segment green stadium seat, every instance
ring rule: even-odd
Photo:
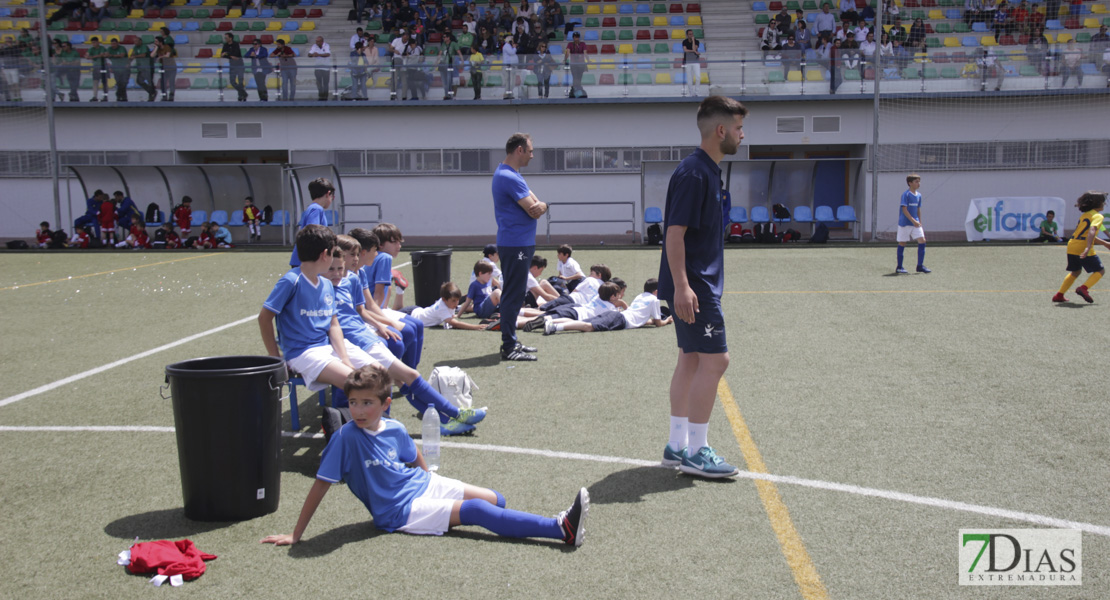
[[[291,12],[287,9],[277,9],[274,14],[274,18],[281,19],[289,19]]]
[[[636,44],[636,54],[651,54],[651,44]]]
[[[143,34],[141,38],[142,43],[149,46],[154,44],[155,38],[154,34]]]
[[[138,32],[145,31],[149,30],[149,22],[145,21],[139,21],[133,24],[133,31]]]
[[[211,12],[206,8],[197,8],[194,13],[194,17],[197,19],[206,19],[210,18]]]
[[[631,30],[621,30],[619,34],[619,41],[634,41],[634,32]]]
[[[843,79],[846,81],[859,81],[861,77],[859,71],[856,69],[846,69],[843,73]]]
[[[616,31],[612,30],[604,30],[601,34],[601,41],[616,41],[617,38]]]
[[[206,21],[200,24],[200,32],[211,32],[216,30],[216,23],[212,21]]]
[[[620,17],[618,26],[621,28],[630,28],[634,27],[634,21],[632,17],[626,16],[622,16],[624,17]]]
[[[587,85],[592,86],[597,85],[596,77],[594,73],[584,73],[582,77],[582,83],[585,87]]]
[[[635,26],[640,28],[647,27],[652,27],[652,18],[645,16],[638,16],[636,20],[636,24]]]
[[[961,21],[956,23],[953,28],[953,33],[966,33],[970,32],[970,27],[965,23]]]
[[[589,17],[585,19],[585,27],[590,28],[596,28],[600,27],[600,20],[596,17]]]
[[[1019,72],[1020,76],[1031,77],[1035,77],[1040,75],[1040,73],[1037,68],[1037,67],[1033,65],[1025,64],[1020,67]]]
[[[203,77],[199,77],[192,80],[191,89],[197,89],[204,90],[210,88],[209,80]],[[217,86],[213,85],[210,87],[214,88]]]
[[[218,34],[211,34],[208,38],[206,42],[207,45],[222,45],[222,35]]]
[[[308,45],[308,38],[307,34],[297,33],[299,34],[294,34],[290,42],[291,45]],[[381,43],[383,35],[387,38],[389,37],[389,34],[379,34],[376,41]],[[385,41],[388,42],[388,39]]]
[[[817,12],[819,9],[817,4],[815,0],[804,0],[802,7],[805,12]]]
[[[775,70],[769,71],[767,75],[768,83],[781,83],[785,81],[785,78],[781,70]]]
[[[618,73],[617,81],[617,85],[632,85],[634,81],[632,73],[624,72]]]
[[[584,15],[584,7],[580,4],[572,4],[570,8],[569,14],[572,16],[579,16]]]
[[[133,26],[131,22],[127,21],[121,21],[116,24],[116,31],[121,32],[127,32],[132,31]]]
[[[668,12],[667,6],[664,4],[658,3],[660,4],[654,4],[652,9],[652,13],[659,14],[667,14]]]
[[[381,31],[383,27],[381,20],[374,20],[368,22],[365,27],[366,31]]]
[[[502,74],[490,72],[485,75],[484,87],[499,87],[503,85],[503,79],[501,75]]]
[[[669,54],[671,51],[670,45],[666,43],[657,43],[654,47],[654,54]]]
[[[950,66],[946,66],[941,69],[941,77],[945,79],[955,79],[959,78],[959,72],[956,67]]]
[[[188,8],[183,8],[177,11],[177,19],[194,19],[194,13],[192,9]]]
[[[651,85],[655,82],[651,73],[637,73],[636,78],[636,85]]]
[[[942,47],[942,43],[940,39],[935,37],[926,38],[926,48],[938,48]]]
[[[938,70],[934,67],[926,67],[924,70],[924,75],[925,79],[935,79],[939,78]]]
[[[786,9],[792,14],[801,8],[800,2],[796,0],[788,0],[786,3]]]
[[[902,79],[916,79],[920,78],[921,74],[917,67],[905,67],[902,71]]]
[[[267,31],[267,23],[263,21],[255,21],[250,23],[250,30],[255,32],[262,31]]]
[[[948,34],[952,32],[952,28],[951,25],[945,22],[937,24],[934,28],[936,33],[941,34]]]
[[[760,13],[755,15],[755,23],[758,25],[765,25],[769,24],[770,16],[766,13]]]

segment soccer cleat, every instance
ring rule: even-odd
[[[556,326],[551,318],[545,318],[544,325],[544,335],[549,335],[553,334],[557,332]]]
[[[487,407],[480,408],[467,408],[459,410],[459,416],[454,419],[469,425],[474,425],[482,421],[487,416]]]
[[[926,267],[922,265],[918,265],[916,269],[917,272],[926,274],[931,273],[931,270]]]
[[[675,467],[681,465],[681,464],[685,458],[686,452],[686,447],[677,452],[673,451],[668,442],[665,447],[661,464],[667,467]]]
[[[446,436],[451,436],[469,433],[475,430],[475,426],[471,424],[468,424],[456,419],[451,419],[441,425],[441,435]]]
[[[1088,288],[1084,285],[1076,288],[1076,293],[1082,297],[1085,301],[1089,303],[1093,303],[1094,301],[1092,297],[1089,293]]]
[[[1066,302],[1067,300],[1063,293],[1062,293],[1057,292],[1054,296],[1053,295],[1052,302]]]
[[[511,352],[501,351],[501,360],[514,361],[520,361],[524,362],[531,361],[535,361],[538,359],[535,355],[520,351],[514,348]]]
[[[898,274],[908,274],[908,271],[902,267],[897,267],[895,273]]]
[[[526,346],[518,342],[514,349],[518,351],[529,353],[535,353],[539,350],[534,347]]]
[[[584,539],[585,530],[584,526],[589,508],[589,494],[587,489],[582,487],[571,506],[557,516],[561,528],[563,532],[563,541],[568,545],[581,546]]]
[[[717,455],[711,447],[705,446],[692,456],[685,452],[679,469],[683,472],[708,478],[722,478],[736,475],[740,470],[736,467],[727,463]]]
[[[545,315],[541,315],[527,322],[521,329],[526,332],[531,332],[535,330],[543,327],[544,323]]]

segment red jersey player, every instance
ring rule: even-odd
[[[100,212],[98,217],[104,238],[104,243],[106,247],[111,247],[115,241],[116,217],[116,204],[110,199],[103,201],[100,207]]]
[[[36,232],[36,240],[39,248],[47,248],[53,237],[53,232],[50,230],[48,222],[44,221],[40,223],[40,228]]]
[[[187,238],[191,232],[191,222],[192,218],[191,199],[189,196],[184,196],[182,200],[182,204],[175,209],[173,214],[173,218],[176,222],[182,236]]]

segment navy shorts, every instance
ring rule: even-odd
[[[557,306],[545,313],[545,316],[549,316],[553,318],[566,318],[574,320],[578,320],[579,316],[577,311],[574,305],[565,305],[561,306]]]
[[[495,305],[491,296],[487,296],[483,302],[479,305],[474,306],[474,312],[477,317],[481,319],[486,319],[491,317],[496,311],[497,306]]]
[[[609,311],[584,321],[592,325],[595,332],[610,331],[614,331],[626,329],[627,323],[623,315],[618,311]]]
[[[1102,270],[1103,266],[1100,259],[1097,255],[1089,256],[1081,259],[1079,255],[1067,254],[1067,271],[1072,272],[1077,272],[1083,269],[1090,273],[1096,272]]]
[[[675,317],[674,322],[678,346],[684,353],[694,353],[719,354],[728,352],[725,327],[723,316],[719,302],[714,301],[706,302],[699,298],[699,312],[695,313],[695,322],[691,325]]]

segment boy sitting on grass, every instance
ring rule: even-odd
[[[336,242],[336,235],[325,226],[310,224],[297,233],[296,250],[300,267],[291,268],[277,283],[261,309],[258,320],[264,345],[270,356],[283,357],[290,370],[300,373],[309,392],[325,390],[329,385],[342,386],[353,370],[373,363],[373,359],[361,349],[344,339],[336,314],[335,291],[331,282],[324,277],[332,262],[332,250]],[[280,330],[280,350],[276,339],[274,327],[275,319]]]
[[[564,283],[569,291],[573,291],[580,281],[585,278],[577,261],[571,258],[573,251],[571,246],[564,244],[559,247],[557,251],[557,264],[558,280]]]
[[[561,295],[547,280],[542,279],[542,274],[548,263],[547,259],[538,255],[533,255],[527,281],[527,292],[525,296],[525,306],[533,308],[539,307]]]
[[[315,481],[307,496],[292,534],[266,536],[261,542],[288,546],[300,541],[316,509],[331,486],[342,481],[371,513],[375,527],[388,532],[398,531],[418,535],[440,535],[458,525],[478,525],[502,536],[515,538],[536,537],[560,540],[569,545],[581,546],[585,531],[584,526],[589,506],[588,490],[582,487],[569,509],[552,518],[506,509],[504,496],[493,490],[474,486],[429,472],[423,457],[402,423],[381,416],[391,403],[389,375],[379,366],[371,365],[350,373],[342,386],[348,398],[352,419],[335,433],[324,449]]]
[[[407,388],[409,402],[422,414],[430,404],[436,408],[441,420],[441,434],[446,435],[457,435],[473,431],[476,424],[486,417],[486,408],[472,408],[460,409],[449,402],[423,379],[418,372],[396,359],[379,336],[372,331],[355,306],[364,302],[357,274],[349,276],[346,270],[344,252],[338,245],[333,252],[332,263],[326,275],[335,288],[335,302],[338,320],[345,338],[363,350],[395,380],[402,382]],[[354,240],[346,236],[339,236],[345,238],[345,244],[356,244]]]
[[[579,282],[574,291],[565,296],[561,296],[549,301],[540,309],[522,309],[519,315],[534,318],[552,310],[557,307],[573,305],[584,306],[597,297],[600,286],[605,282],[609,282],[612,276],[609,268],[603,264],[597,264],[590,267],[590,275]]]
[[[463,304],[460,313],[472,311],[481,319],[489,319],[496,312],[500,302],[501,290],[492,288],[493,265],[487,262],[479,261],[475,264],[473,271],[476,278],[470,285],[466,300]]]
[[[583,332],[606,331],[615,331],[625,329],[634,329],[649,325],[660,328],[673,322],[673,318],[669,316],[664,319],[661,313],[661,306],[658,296],[658,279],[652,278],[645,281],[643,293],[636,297],[627,309],[619,312],[605,312],[585,320],[544,318],[544,335],[549,335],[561,331],[579,331]]]
[[[440,297],[431,307],[408,306],[400,310],[406,313],[422,322],[426,328],[442,325],[445,328],[452,328],[468,330],[486,330],[485,326],[465,322],[455,318],[455,312],[461,301],[463,295],[457,285],[452,282],[446,282],[441,286]]]

